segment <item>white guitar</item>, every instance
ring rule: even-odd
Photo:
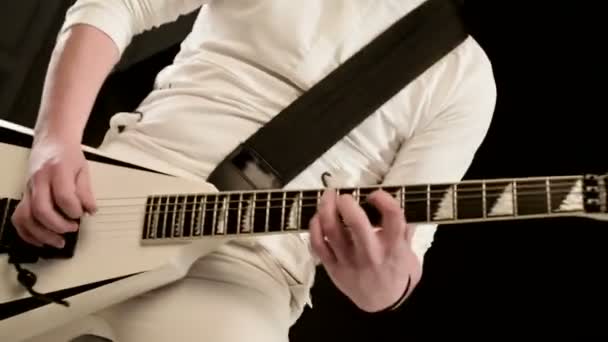
[[[322,189],[297,191],[273,190],[217,192],[211,184],[194,182],[162,174],[109,158],[86,147],[86,156],[90,163],[92,182],[99,209],[98,213],[81,221],[79,232],[67,236],[67,245],[63,250],[33,248],[18,241],[10,218],[24,188],[27,160],[32,138],[30,130],[0,120],[0,269],[0,341],[23,341],[40,336],[47,342],[58,328],[66,329],[77,328],[69,323],[86,320],[89,315],[115,304],[184,277],[193,262],[230,238],[253,238],[266,234],[287,234],[303,232],[315,211]],[[417,184],[383,187],[399,200],[409,223],[433,222],[445,225],[473,222],[566,216],[579,216],[602,220],[607,220],[607,176],[582,175],[469,181],[452,184]],[[378,188],[339,188],[340,193],[351,193],[365,205],[365,196]],[[373,217],[374,211],[366,205],[366,209]]]

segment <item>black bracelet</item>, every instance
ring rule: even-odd
[[[395,303],[388,307],[384,309],[377,312],[378,313],[382,313],[396,310],[398,308],[405,302],[406,298],[411,286],[411,276],[408,276],[408,281],[405,290],[401,296]]]

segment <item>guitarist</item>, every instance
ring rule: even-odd
[[[20,236],[33,245],[64,246],[60,234],[78,229],[75,220],[86,214],[95,214],[96,204],[80,142],[91,110],[101,86],[135,35],[177,19],[181,15],[201,9],[190,34],[186,37],[174,62],[157,75],[154,88],[134,113],[116,113],[100,149],[120,159],[178,176],[204,181],[217,164],[242,141],[391,24],[421,4],[424,0],[309,0],[305,1],[257,0],[236,1],[230,0],[78,0],[68,11],[48,68],[31,154],[28,189],[12,218]],[[372,230],[369,218],[351,196],[326,191],[310,224],[310,234],[266,236],[255,243],[231,242],[196,262],[185,279],[99,313],[112,327],[116,341],[287,341],[289,329],[308,302],[316,264],[322,264],[338,288],[362,310],[372,313],[396,308],[407,299],[422,276],[422,260],[433,239],[435,228],[407,225],[398,202],[386,192],[376,191],[368,199],[381,213],[381,229]],[[287,188],[321,188],[327,180],[330,187],[427,182],[457,182],[463,177],[488,129],[495,105],[496,91],[491,63],[476,41],[471,37],[416,79],[292,181]]]

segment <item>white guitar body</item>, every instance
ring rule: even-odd
[[[216,192],[215,188],[207,183],[190,181],[157,173],[97,162],[90,162],[92,186],[100,205],[98,213],[81,221],[74,257],[69,259],[40,260],[34,264],[22,265],[37,275],[36,291],[46,293],[125,276],[130,276],[66,298],[70,308],[55,304],[44,305],[4,320],[0,321],[0,341],[37,341],[36,335],[43,341],[67,341],[85,332],[106,335],[105,325],[86,316],[115,304],[184,277],[189,268],[195,260],[210,252],[225,240],[221,238],[192,242],[150,246],[141,244],[141,232],[147,195],[156,194],[167,194],[183,192]],[[0,154],[5,162],[0,167],[0,198],[20,198],[23,191],[29,153],[29,149],[0,142]],[[17,282],[17,272],[6,255],[0,255],[0,306],[17,298],[27,298],[31,295]]]

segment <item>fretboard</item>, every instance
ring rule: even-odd
[[[583,200],[583,178],[579,176],[530,178],[500,180],[468,181],[450,184],[438,184],[350,188],[335,189],[340,194],[351,194],[363,207],[374,224],[378,222],[379,214],[366,200],[367,196],[376,190],[381,189],[391,194],[399,202],[407,221],[414,224],[428,223],[447,224],[569,215],[585,211]],[[223,192],[212,194],[182,194],[148,197],[147,207],[142,239],[149,242],[178,239],[192,239],[215,236],[232,236],[304,231],[308,229],[308,223],[315,213],[324,189],[309,190],[282,190],[239,192]]]

